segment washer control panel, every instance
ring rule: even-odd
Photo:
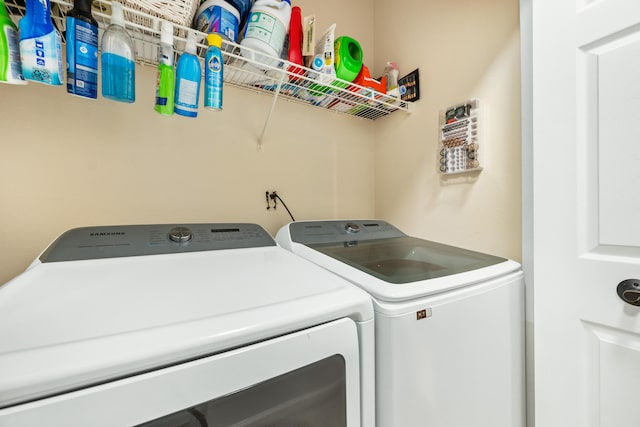
[[[384,221],[374,220],[345,220],[341,221],[312,221],[294,222],[289,225],[291,240],[298,243],[307,244],[314,244],[352,242],[379,239],[385,239],[405,236],[405,234],[390,224]]]
[[[149,225],[131,225],[77,228],[64,233],[46,249],[40,257],[41,262],[53,262],[165,254],[272,246],[276,245],[272,237],[259,225],[246,223],[212,223],[208,224],[191,224],[173,225],[169,224]]]

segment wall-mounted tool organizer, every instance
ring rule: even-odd
[[[482,153],[479,134],[479,103],[477,99],[471,99],[466,102],[454,105],[440,112],[440,124],[439,128],[440,138],[439,150],[440,156],[440,171],[444,174],[452,174],[482,170],[482,162],[480,157]]]

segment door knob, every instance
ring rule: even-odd
[[[640,306],[640,279],[628,279],[619,283],[617,287],[617,292],[619,297],[624,301],[629,304],[636,306]]]

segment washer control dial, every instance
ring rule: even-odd
[[[360,231],[360,227],[357,224],[350,222],[345,225],[345,230],[349,233],[357,233]]]
[[[178,226],[171,229],[169,233],[169,239],[174,242],[179,243],[186,243],[193,238],[193,234],[190,228]]]

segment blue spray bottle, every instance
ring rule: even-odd
[[[177,64],[176,73],[175,98],[175,113],[187,117],[197,117],[199,100],[200,84],[202,77],[201,65],[199,59],[196,55],[196,38],[195,33],[189,32],[187,39],[185,51],[180,57]]]
[[[220,35],[211,33],[206,37],[209,45],[205,58],[205,67],[204,108],[215,110],[222,110],[223,88],[223,69],[224,63],[221,50],[222,39]]]
[[[26,0],[26,14],[19,20],[20,46],[20,53],[22,65],[22,71],[24,78],[30,80],[51,85],[62,85],[63,72],[62,67],[61,36],[55,28],[51,20],[50,0]]]

